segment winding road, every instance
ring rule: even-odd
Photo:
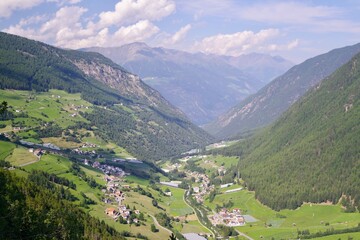
[[[149,214],[148,214],[154,221],[154,222],[156,226],[156,227],[161,228],[166,231],[171,235],[173,232],[166,228],[160,225],[157,220],[153,215]]]
[[[192,209],[195,214],[196,214],[196,212],[194,208],[189,204],[187,202],[185,199],[186,194],[187,196],[188,191],[185,191],[183,197],[183,201]],[[206,229],[215,237],[216,236],[214,232],[203,224],[198,218],[198,222]],[[202,213],[200,210],[199,212],[202,214]]]

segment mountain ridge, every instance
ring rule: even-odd
[[[356,53],[360,52],[360,44],[356,44],[351,46],[335,49],[331,51],[309,59],[293,67],[284,74],[273,80],[255,94],[249,97],[220,117],[215,121],[207,125],[204,129],[219,138],[229,138],[236,137],[236,135],[260,128],[276,120],[280,115],[309,89],[317,84],[325,77],[329,75],[339,67],[351,59]]]
[[[275,57],[259,54],[253,54],[237,57],[220,56],[212,54],[194,53],[159,47],[151,47],[143,43],[131,43],[120,47],[106,48],[90,48],[81,50],[98,52],[111,59],[127,69],[131,72],[138,74],[148,84],[159,91],[162,95],[174,105],[181,109],[196,124],[201,125],[215,119],[218,116],[247,96],[254,92],[274,77],[288,69],[292,64],[286,60],[279,61],[279,57]]]

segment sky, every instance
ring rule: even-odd
[[[163,47],[192,52],[200,52],[233,56],[255,52],[281,56],[294,62],[299,63],[309,58],[336,48],[352,45],[360,42],[360,0],[304,0],[300,1],[242,0],[0,0],[0,27],[2,31],[41,41],[58,47],[76,49],[95,46],[104,47],[115,47],[134,42],[144,42],[153,47]]]

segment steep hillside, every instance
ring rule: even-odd
[[[255,94],[244,100],[238,105],[212,123],[205,127],[206,130],[219,138],[227,138],[236,136],[238,134],[261,127],[270,123],[275,120],[298,99],[305,94],[307,90],[319,83],[325,77],[329,75],[342,65],[351,59],[354,55],[360,51],[360,43],[352,46],[336,49],[329,52],[307,60],[300,64],[295,66],[281,76],[275,79]]]
[[[0,210],[2,217],[0,221],[0,238],[3,239],[98,239],[114,239],[123,240],[127,238],[121,236],[118,232],[101,221],[92,217],[88,214],[84,212],[77,206],[64,198],[64,192],[69,191],[43,178],[35,179],[39,182],[33,180],[16,177],[1,166],[0,171]],[[1,165],[5,161],[0,161]],[[42,180],[42,184],[38,183]]]
[[[130,151],[133,155],[145,159],[155,159],[176,154],[200,145],[209,141],[211,137],[194,125],[190,123],[182,112],[175,108],[162,97],[159,93],[142,82],[140,78],[128,72],[100,54],[58,49],[45,44],[8,34],[0,33],[0,89],[30,90],[40,92],[56,89],[64,90],[70,93],[81,93],[81,98],[92,104],[92,111],[86,111],[81,114],[92,126],[96,127],[98,134],[105,139],[109,139]]]
[[[263,86],[273,78],[281,74],[289,68],[292,64],[282,58],[259,54],[253,54],[236,57],[230,57],[213,55],[209,55],[198,53],[195,54],[181,51],[162,48],[152,48],[143,43],[133,43],[116,48],[95,48],[85,49],[85,51],[93,51],[98,52],[111,59],[132,72],[137,74],[148,84],[159,91],[163,96],[180,109],[194,122],[198,124],[202,124],[210,122],[243,99]]]
[[[360,137],[360,53],[349,62],[308,92],[304,97],[297,102],[276,122],[248,140],[240,142],[226,150],[222,153],[240,156],[238,168],[249,189],[256,191],[256,196],[260,201],[277,210],[284,208],[296,208],[304,202],[328,202],[337,203],[342,196],[351,197],[346,199],[347,211],[353,211],[355,206],[360,207]]]

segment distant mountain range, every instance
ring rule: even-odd
[[[329,52],[307,60],[300,64],[293,67],[284,74],[269,83],[255,94],[245,99],[239,104],[213,122],[204,127],[206,130],[218,138],[232,138],[244,133],[264,126],[274,121],[296,101],[307,92],[307,91],[348,61],[356,54],[360,52],[360,43],[352,46],[336,49]]]
[[[229,148],[222,150],[222,153],[240,157],[238,169],[248,188],[256,192],[256,197],[263,203],[277,210],[285,208],[295,209],[305,202],[321,203],[330,201],[335,204],[341,199],[346,211],[355,212],[356,208],[360,209],[360,136],[360,54],[357,54],[354,58],[317,84],[284,113],[277,121],[259,132],[249,139],[241,141]],[[328,54],[315,58],[306,62],[309,68],[301,68],[309,74],[314,74],[313,62],[321,63],[321,59],[329,65],[332,59],[335,63],[344,57],[344,52],[352,52],[360,47],[358,45],[333,51]],[[300,68],[298,66],[290,72]]]
[[[175,50],[163,48],[153,48],[143,43],[134,43],[114,48],[90,48],[81,50],[87,51],[98,52],[111,59],[131,72],[138,75],[148,84],[160,92],[166,99],[179,108],[196,124],[201,125],[212,121],[245,98],[256,91],[277,76],[283,73],[290,68],[293,64],[285,59],[262,54],[251,54],[235,57],[212,55],[208,55],[200,53],[191,53]]]
[[[104,139],[108,139],[125,148],[136,157],[152,160],[175,155],[210,142],[212,138],[204,131],[190,122],[186,116],[162,97],[160,93],[148,86],[137,76],[130,73],[110,60],[97,53],[88,53],[80,51],[58,49],[43,43],[0,32],[0,89],[10,89],[25,90],[37,92],[45,92],[51,89],[64,90],[69,93],[81,93],[81,98],[92,104],[92,110],[80,114],[83,119],[79,124],[80,129],[86,121],[86,127],[93,131]],[[35,118],[31,120],[40,124],[41,120]],[[24,109],[25,114],[29,109]]]

